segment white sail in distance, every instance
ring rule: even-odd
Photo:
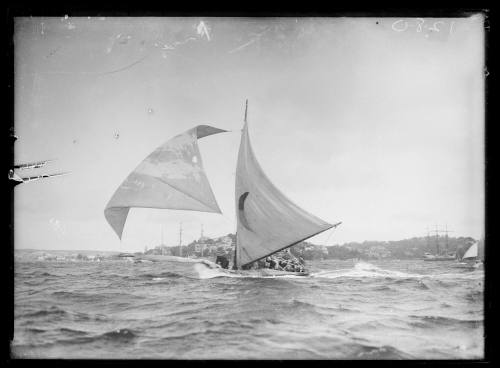
[[[221,213],[203,168],[202,161],[198,145],[198,139],[226,131],[206,125],[199,125],[169,140],[157,148],[140,163],[127,177],[115,192],[105,208],[104,213],[106,219],[121,240],[124,227],[130,208],[151,208]]]
[[[249,138],[248,125],[245,111],[245,122],[242,133],[238,157],[236,173],[235,194],[237,225],[237,234],[235,264],[237,269],[276,252],[289,247],[340,224],[332,225],[309,213],[297,206],[275,187],[263,171],[255,157]]]
[[[476,258],[478,255],[478,242],[476,242],[470,246],[462,258],[463,259]]]

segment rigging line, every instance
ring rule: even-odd
[[[232,225],[234,225],[234,221],[228,218],[228,217],[221,213],[222,217],[229,223]]]
[[[224,129],[224,132],[221,133],[230,133],[237,132],[241,132],[241,129],[230,130],[228,129]]]
[[[333,227],[330,229],[330,233],[327,239],[325,240],[324,244],[326,247],[326,244],[333,233],[334,232],[333,230],[337,227]]]

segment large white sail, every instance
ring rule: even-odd
[[[478,242],[476,242],[472,245],[471,245],[462,258],[462,259],[475,258],[478,256]]]
[[[142,161],[136,169],[132,171],[112,196],[104,211],[106,219],[121,240],[124,227],[130,208],[134,207],[185,210],[221,213],[203,168],[202,161],[197,141],[201,138],[226,131],[206,125],[200,125],[176,136],[160,146]]]
[[[237,268],[241,267],[288,247],[322,232],[336,225],[330,224],[307,212],[296,205],[277,189],[266,176],[256,159],[249,140],[248,125],[245,117],[245,124],[243,129],[239,151],[236,173],[236,189],[235,193],[237,222],[237,237],[235,263]]]

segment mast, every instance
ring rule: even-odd
[[[436,225],[436,231],[435,229],[436,235],[436,251],[437,253],[435,254],[439,255],[440,251],[439,253],[439,241],[438,237],[439,239],[437,224]]]
[[[203,236],[204,238],[203,224],[201,224],[200,238],[199,240],[201,243],[201,255],[203,258],[205,246],[204,240]]]
[[[161,225],[161,254],[164,255],[164,244],[163,229],[163,225]]]
[[[248,103],[248,99],[246,99],[245,108],[244,123],[247,123],[247,115]]]
[[[446,254],[448,254],[448,235],[447,224],[445,224],[445,244]]]
[[[182,222],[180,223],[179,236],[179,247],[180,257],[182,257]]]
[[[454,231],[448,229],[446,223],[444,231],[443,229],[439,229],[437,225],[436,224],[435,230],[431,230],[429,233],[429,228],[427,228],[427,247],[431,246],[430,245],[430,233],[434,232],[436,250],[436,254],[438,255],[440,254],[439,237],[440,232],[446,234],[443,236],[445,240],[445,254],[448,254],[450,245],[449,242],[449,233]]]
[[[429,249],[429,229],[427,226],[427,230],[426,243],[426,248]]]
[[[235,235],[235,246],[234,253],[233,266],[233,270],[237,270],[238,269],[237,260],[237,250],[238,246],[237,241],[238,237],[237,236],[237,230],[236,228]],[[248,104],[248,99],[246,99],[245,104],[244,123],[245,125],[247,122]],[[243,131],[244,130],[240,131],[243,132]]]

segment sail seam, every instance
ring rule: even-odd
[[[203,205],[204,205],[209,208],[213,208],[210,205],[194,197],[180,189],[179,189],[172,185],[164,181],[160,178],[156,177],[152,177],[155,179],[169,186],[175,190],[181,193]],[[218,213],[221,213],[220,209],[217,203],[215,203],[217,207]]]
[[[120,239],[122,234],[131,208],[152,208],[182,210],[217,213],[223,214],[218,204],[211,186],[206,175],[198,145],[198,140],[207,136],[219,133],[226,132],[226,130],[216,128],[206,125],[198,125],[191,129],[172,138],[158,147],[138,165],[118,188],[104,210],[106,219]],[[184,140],[190,138],[193,152],[199,159],[199,168],[204,175],[202,184],[209,189],[204,191],[200,190],[200,195],[205,196],[210,196],[210,201],[194,197],[193,195],[159,178],[156,169],[151,173],[141,171],[144,164],[154,159],[160,160],[169,159],[161,157],[161,152],[166,151],[170,144],[175,149],[187,150],[189,148]],[[157,181],[167,186],[162,189],[175,192],[174,204],[161,205],[127,205],[126,202],[141,202],[145,203],[150,202],[157,203],[158,197],[156,200],[152,197],[146,200],[141,200],[141,188],[130,188],[125,185],[130,176],[139,173],[145,175],[154,182]],[[187,206],[193,208],[184,208],[175,201],[193,201]],[[127,210],[126,214],[112,214],[113,210],[119,210],[117,209]],[[170,197],[165,199],[169,201]],[[187,137],[183,140],[183,136]]]

